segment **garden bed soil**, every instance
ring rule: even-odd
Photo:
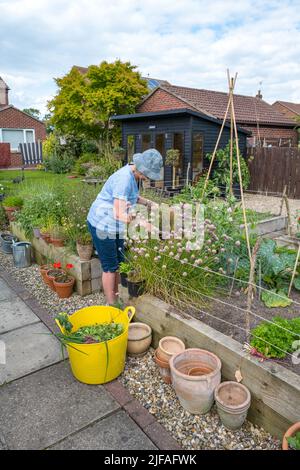
[[[236,308],[217,301],[210,301],[201,309],[209,314],[202,313],[196,308],[185,309],[186,312],[195,318],[243,344],[248,341],[244,330],[246,327],[246,317],[245,313],[237,308],[245,309],[247,305],[247,296],[240,292],[238,297],[235,290],[231,297],[227,296],[219,297],[219,300],[238,307]],[[271,321],[276,315],[288,319],[299,317],[300,313],[300,305],[292,304],[288,307],[282,308],[267,308],[258,298],[254,298],[251,306],[250,323],[250,328],[254,328],[265,319]],[[300,376],[300,364],[296,365],[292,363],[290,355],[283,359],[268,359],[268,361],[274,361],[284,366]],[[291,298],[300,304],[300,293],[294,290]],[[253,314],[259,315],[261,318],[257,317]],[[178,309],[182,310],[181,305]],[[215,318],[208,315],[213,315]]]

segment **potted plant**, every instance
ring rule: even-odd
[[[297,422],[289,428],[284,435],[282,443],[282,449],[285,450],[300,450],[300,422]]]
[[[143,294],[145,287],[145,281],[142,277],[140,272],[138,269],[131,271],[127,274],[127,284],[129,296],[133,297],[137,297]]]
[[[176,166],[180,165],[179,164],[180,156],[180,151],[177,149],[170,149],[166,151],[166,155],[165,164],[166,166],[170,166],[173,168],[172,171],[172,189],[175,189],[175,180]]]
[[[64,246],[65,236],[64,229],[60,226],[53,226],[50,230],[50,243],[57,247],[62,247]]]
[[[50,243],[51,239],[51,233],[53,229],[55,224],[51,218],[47,218],[47,219],[43,221],[43,225],[40,230],[40,234],[42,239],[47,243]]]
[[[116,159],[120,161],[124,160],[126,152],[124,148],[120,147],[114,147],[112,151],[113,155]]]
[[[73,288],[75,281],[74,277],[73,277],[66,272],[63,272],[54,277],[53,281],[53,285],[56,292],[60,298],[67,298],[71,296],[73,289]],[[73,264],[67,264],[65,268],[69,269],[73,268]]]
[[[15,213],[21,209],[23,205],[23,200],[21,197],[17,196],[9,196],[3,199],[3,206],[6,214],[10,222],[15,220]]]
[[[81,234],[80,234],[76,241],[76,247],[78,255],[81,261],[88,261],[91,259],[93,251],[93,246],[92,239],[90,233],[87,231]]]
[[[46,284],[53,290],[55,291],[54,282],[55,278],[60,275],[65,273],[61,266],[61,263],[57,262],[58,263],[54,263],[52,267],[46,272],[45,279]]]
[[[132,270],[132,268],[130,264],[125,262],[121,262],[119,266],[119,270],[121,279],[121,285],[124,287],[128,287],[127,279],[128,275]]]

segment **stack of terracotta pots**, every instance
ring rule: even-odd
[[[159,368],[162,377],[165,383],[170,384],[172,381],[171,377],[170,364],[170,359],[176,354],[180,353],[185,350],[185,346],[183,342],[179,338],[171,336],[166,336],[160,340],[159,345],[155,353],[155,361]]]

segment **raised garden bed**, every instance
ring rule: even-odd
[[[89,261],[80,261],[79,257],[71,253],[65,247],[57,247],[51,244],[47,244],[43,239],[34,237],[31,241],[35,259],[38,264],[43,264],[50,259],[58,261],[63,265],[72,264],[73,266],[69,273],[75,278],[75,290],[79,295],[83,296],[98,292],[101,290],[101,267],[98,258],[93,258]],[[11,225],[11,232],[21,240],[26,240],[26,237],[22,229],[19,224],[12,222]]]
[[[248,417],[250,421],[262,427],[276,437],[281,438],[288,427],[293,423],[300,420],[300,377],[284,367],[272,361],[260,362],[255,358],[249,355],[243,348],[242,344],[189,315],[178,312],[175,308],[160,300],[150,295],[144,295],[136,299],[130,299],[130,303],[137,307],[136,320],[144,322],[150,325],[153,331],[153,346],[157,347],[159,339],[166,335],[175,335],[182,339],[188,347],[199,347],[213,352],[219,356],[222,362],[222,374],[223,380],[235,380],[235,372],[239,369],[243,378],[242,383],[248,387],[251,393],[252,401]],[[127,292],[122,287],[121,296],[126,300]]]

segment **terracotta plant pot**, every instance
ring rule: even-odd
[[[151,344],[152,340],[152,331],[151,327],[144,323],[136,322],[129,324],[128,332],[128,336],[127,351],[129,355],[138,356],[144,354],[149,348]]]
[[[48,283],[48,279],[47,281],[46,275],[47,271],[51,270],[52,268],[52,266],[48,265],[41,265],[39,268],[41,276],[43,280],[47,285]]]
[[[41,237],[46,243],[50,243],[51,236],[49,232],[41,232]]]
[[[74,278],[70,278],[70,280],[66,282],[57,282],[54,278],[53,282],[54,288],[56,292],[60,298],[66,298],[70,297],[73,291],[73,287],[75,282],[75,279]]]
[[[157,357],[157,349],[155,352],[154,359],[156,364],[158,365],[161,376],[165,383],[170,384],[172,383],[171,374],[170,369],[169,362],[163,361]]]
[[[176,337],[171,336],[167,336],[162,338],[159,342],[158,351],[158,357],[162,360],[166,362],[170,362],[169,361],[173,355],[177,354],[184,351],[185,349],[185,345],[182,340]]]
[[[55,292],[54,281],[58,274],[66,273],[65,272],[63,269],[59,268],[52,268],[46,272],[45,279],[46,284]]]
[[[222,383],[216,387],[214,394],[218,413],[221,420],[226,429],[233,430],[240,429],[246,419],[248,410],[251,402],[251,396],[248,388],[240,383],[232,381],[228,381]]]
[[[18,207],[5,207],[4,205],[4,209],[9,221],[15,221],[15,213],[21,209]]]
[[[81,261],[88,261],[91,259],[93,251],[93,245],[92,243],[85,245],[83,245],[78,242],[76,244],[77,252]]]
[[[203,414],[209,412],[214,400],[214,390],[220,384],[221,378],[221,361],[216,355],[208,351],[196,348],[191,348],[172,356],[169,363],[171,371],[172,383],[178,398],[183,408],[193,414]],[[196,373],[200,375],[193,375]]]
[[[297,432],[300,432],[300,421],[292,425],[286,432],[283,437],[282,445],[282,449],[285,450],[291,450],[288,443],[287,438],[290,437],[294,436]]]
[[[64,239],[58,238],[52,238],[51,236],[50,241],[50,243],[57,247],[63,247],[64,245]]]

